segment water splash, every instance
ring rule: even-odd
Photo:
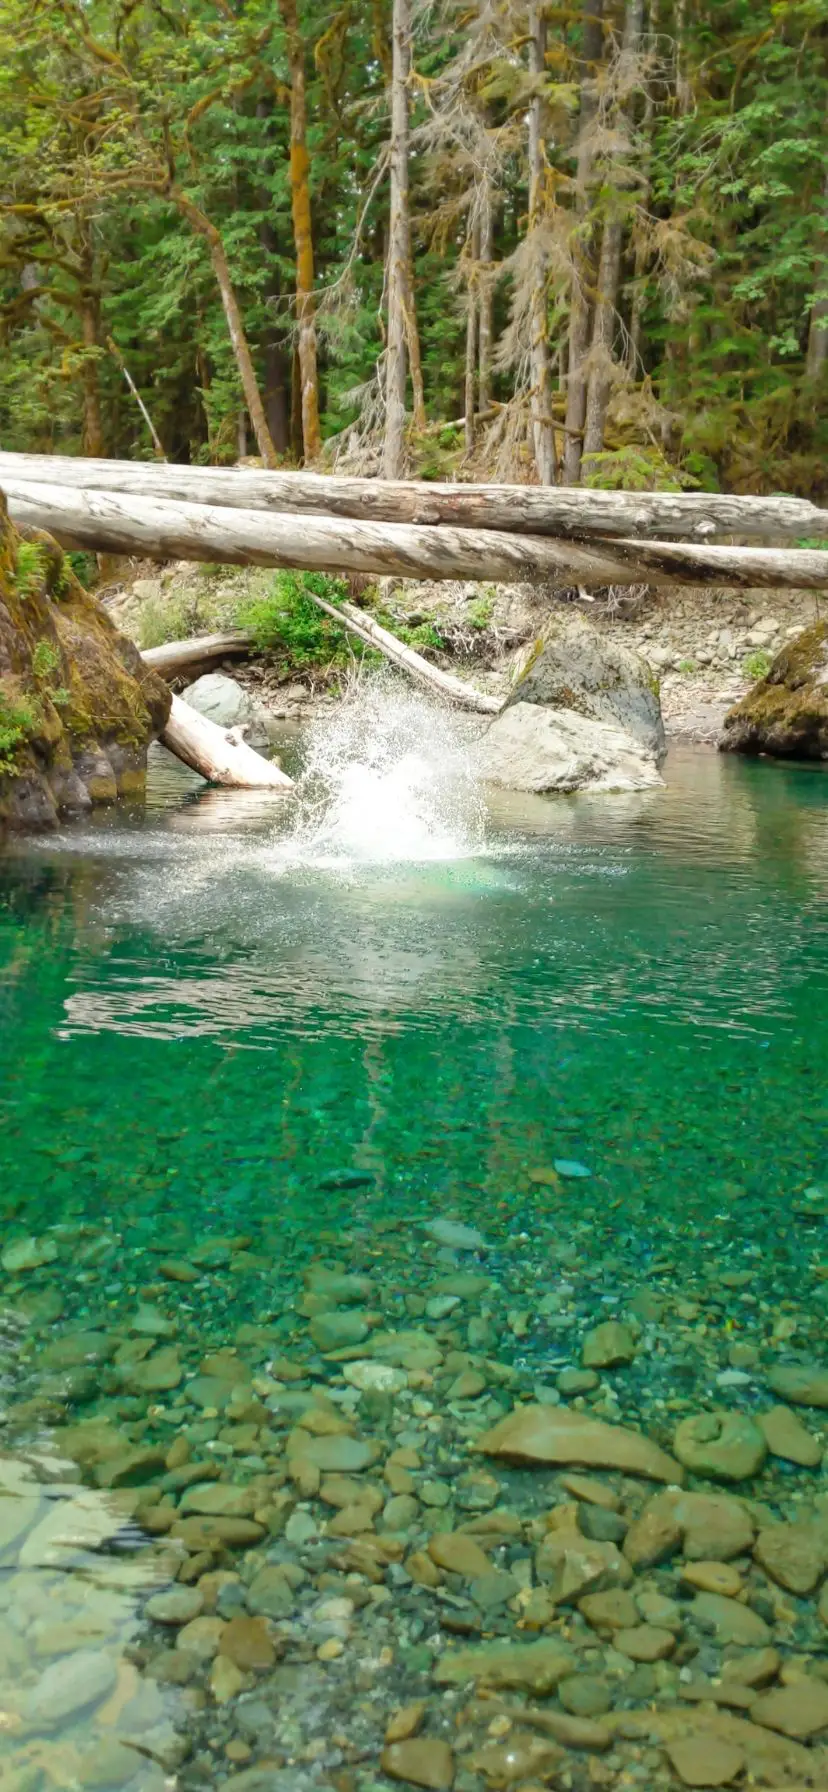
[[[333,713],[317,720],[309,731],[304,770],[297,787],[297,806],[292,831],[282,843],[295,862],[321,864],[420,863],[468,858],[482,852],[485,843],[484,802],[472,770],[470,750],[474,724],[425,697],[399,686],[393,679],[379,676],[366,682]]]

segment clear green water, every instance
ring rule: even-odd
[[[177,1312],[188,1373],[206,1351],[235,1341],[240,1324],[268,1324],[291,1345],[300,1272],[314,1256],[401,1277],[412,1314],[426,1220],[445,1215],[481,1227],[494,1247],[485,1265],[521,1313],[496,1346],[531,1388],[577,1358],[581,1330],[653,1286],[671,1303],[712,1288],[699,1348],[661,1346],[618,1377],[619,1414],[664,1435],[665,1400],[709,1400],[732,1337],[771,1335],[818,1354],[826,1288],[813,1271],[828,1260],[824,1221],[803,1206],[805,1192],[828,1181],[828,777],[819,770],[741,763],[690,750],[670,756],[666,790],[633,797],[553,802],[504,799],[460,828],[458,856],[388,863],[275,824],[268,802],[195,792],[175,776],[159,778],[145,814],[106,816],[51,839],[17,843],[0,865],[0,1244],[28,1234],[57,1240],[59,1261],[0,1282],[0,1308],[10,1315],[2,1394],[12,1415],[4,1449],[25,1455],[54,1416],[36,1398],[55,1387],[40,1367],[43,1348],[77,1328],[123,1328],[146,1292]],[[43,1768],[25,1729],[0,1741],[20,1792],[86,1783],[161,1791],[158,1768],[81,1772],[84,1736],[104,1737],[82,1710],[66,1719],[68,1756]],[[230,1266],[222,1248],[195,1289],[158,1283],[158,1262],[240,1234],[249,1242]],[[93,1376],[62,1416],[146,1421],[148,1406]],[[40,1673],[25,1620],[11,1623],[23,1655],[5,1655],[0,1623],[0,1666],[28,1684]],[[121,1657],[136,1632],[138,1598],[127,1591],[105,1645]],[[173,1694],[143,1708],[146,1686],[125,1708],[134,1733],[162,1725]],[[567,1318],[535,1318],[534,1296],[562,1287]],[[48,1596],[71,1607],[78,1585],[56,1565]],[[575,1160],[591,1172],[579,1180],[548,1175],[554,1160]],[[187,1785],[219,1784],[201,1765]],[[761,1391],[747,1386],[738,1403],[761,1405]]]

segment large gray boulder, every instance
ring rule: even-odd
[[[657,678],[641,656],[607,638],[585,616],[570,608],[553,610],[507,700],[508,705],[535,704],[573,712],[621,729],[658,762],[666,753],[666,740],[661,713]]]
[[[508,788],[540,792],[594,791],[598,792],[646,790],[661,783],[657,765],[667,751],[656,678],[640,656],[606,639],[593,624],[576,612],[557,610],[550,616],[503,708],[476,747],[476,769],[483,780]]]
[[[223,673],[210,673],[202,676],[184,690],[182,694],[185,701],[200,714],[224,728],[242,727],[247,744],[259,751],[266,749],[270,743],[269,717],[266,712],[237,680]]]
[[[636,791],[662,784],[654,757],[620,729],[565,709],[556,709],[533,703],[511,703],[494,721],[476,748],[475,769],[483,781],[506,788],[544,793]]]

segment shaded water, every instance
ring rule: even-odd
[[[784,1318],[826,1252],[823,1220],[809,1218],[806,1191],[828,1178],[828,778],[819,770],[743,763],[691,750],[671,754],[665,791],[580,801],[500,798],[484,814],[465,776],[459,743],[456,769],[433,804],[428,760],[394,752],[395,784],[367,761],[306,810],[300,829],[268,800],[197,791],[169,770],[158,770],[146,813],[106,815],[48,839],[19,843],[0,864],[0,1194],[3,1242],[28,1234],[57,1240],[58,1264],[3,1277],[2,1296],[15,1329],[5,1362],[12,1452],[24,1455],[57,1415],[36,1403],[45,1390],[39,1352],[62,1328],[119,1329],[139,1299],[158,1297],[158,1261],[201,1250],[208,1281],[171,1291],[190,1363],[237,1338],[240,1324],[283,1323],[304,1266],[320,1251],[378,1263],[407,1251],[416,1265],[423,1223],[443,1214],[483,1228],[499,1247],[487,1267],[506,1280],[517,1250],[541,1288],[554,1260],[600,1278],[596,1297],[611,1313],[650,1275],[668,1289],[727,1270],[751,1270],[748,1300]],[[567,1333],[526,1322],[504,1347],[530,1383],[567,1358]],[[140,1419],[148,1407],[105,1381],[60,1414]],[[10,1749],[26,1792],[55,1781],[37,1778],[28,1722],[13,1721]],[[645,1420],[659,1388],[649,1375],[629,1387],[629,1401]],[[577,1183],[548,1174],[554,1160],[576,1161],[591,1173]],[[42,1669],[21,1641],[18,1671],[28,1686]],[[82,1708],[65,1719],[76,1751],[90,1720]],[[135,1785],[155,1787],[158,1762],[143,1765]],[[109,1640],[121,1652],[132,1633],[119,1619]],[[163,1728],[168,1694],[145,1720]],[[233,1271],[227,1241],[245,1238]]]

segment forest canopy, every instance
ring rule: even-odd
[[[752,491],[786,490],[825,499],[828,431],[828,0],[582,0],[580,5],[497,0],[157,0],[5,0],[0,19],[0,443],[10,449],[226,463],[257,453],[268,464],[331,463],[361,471]]]

